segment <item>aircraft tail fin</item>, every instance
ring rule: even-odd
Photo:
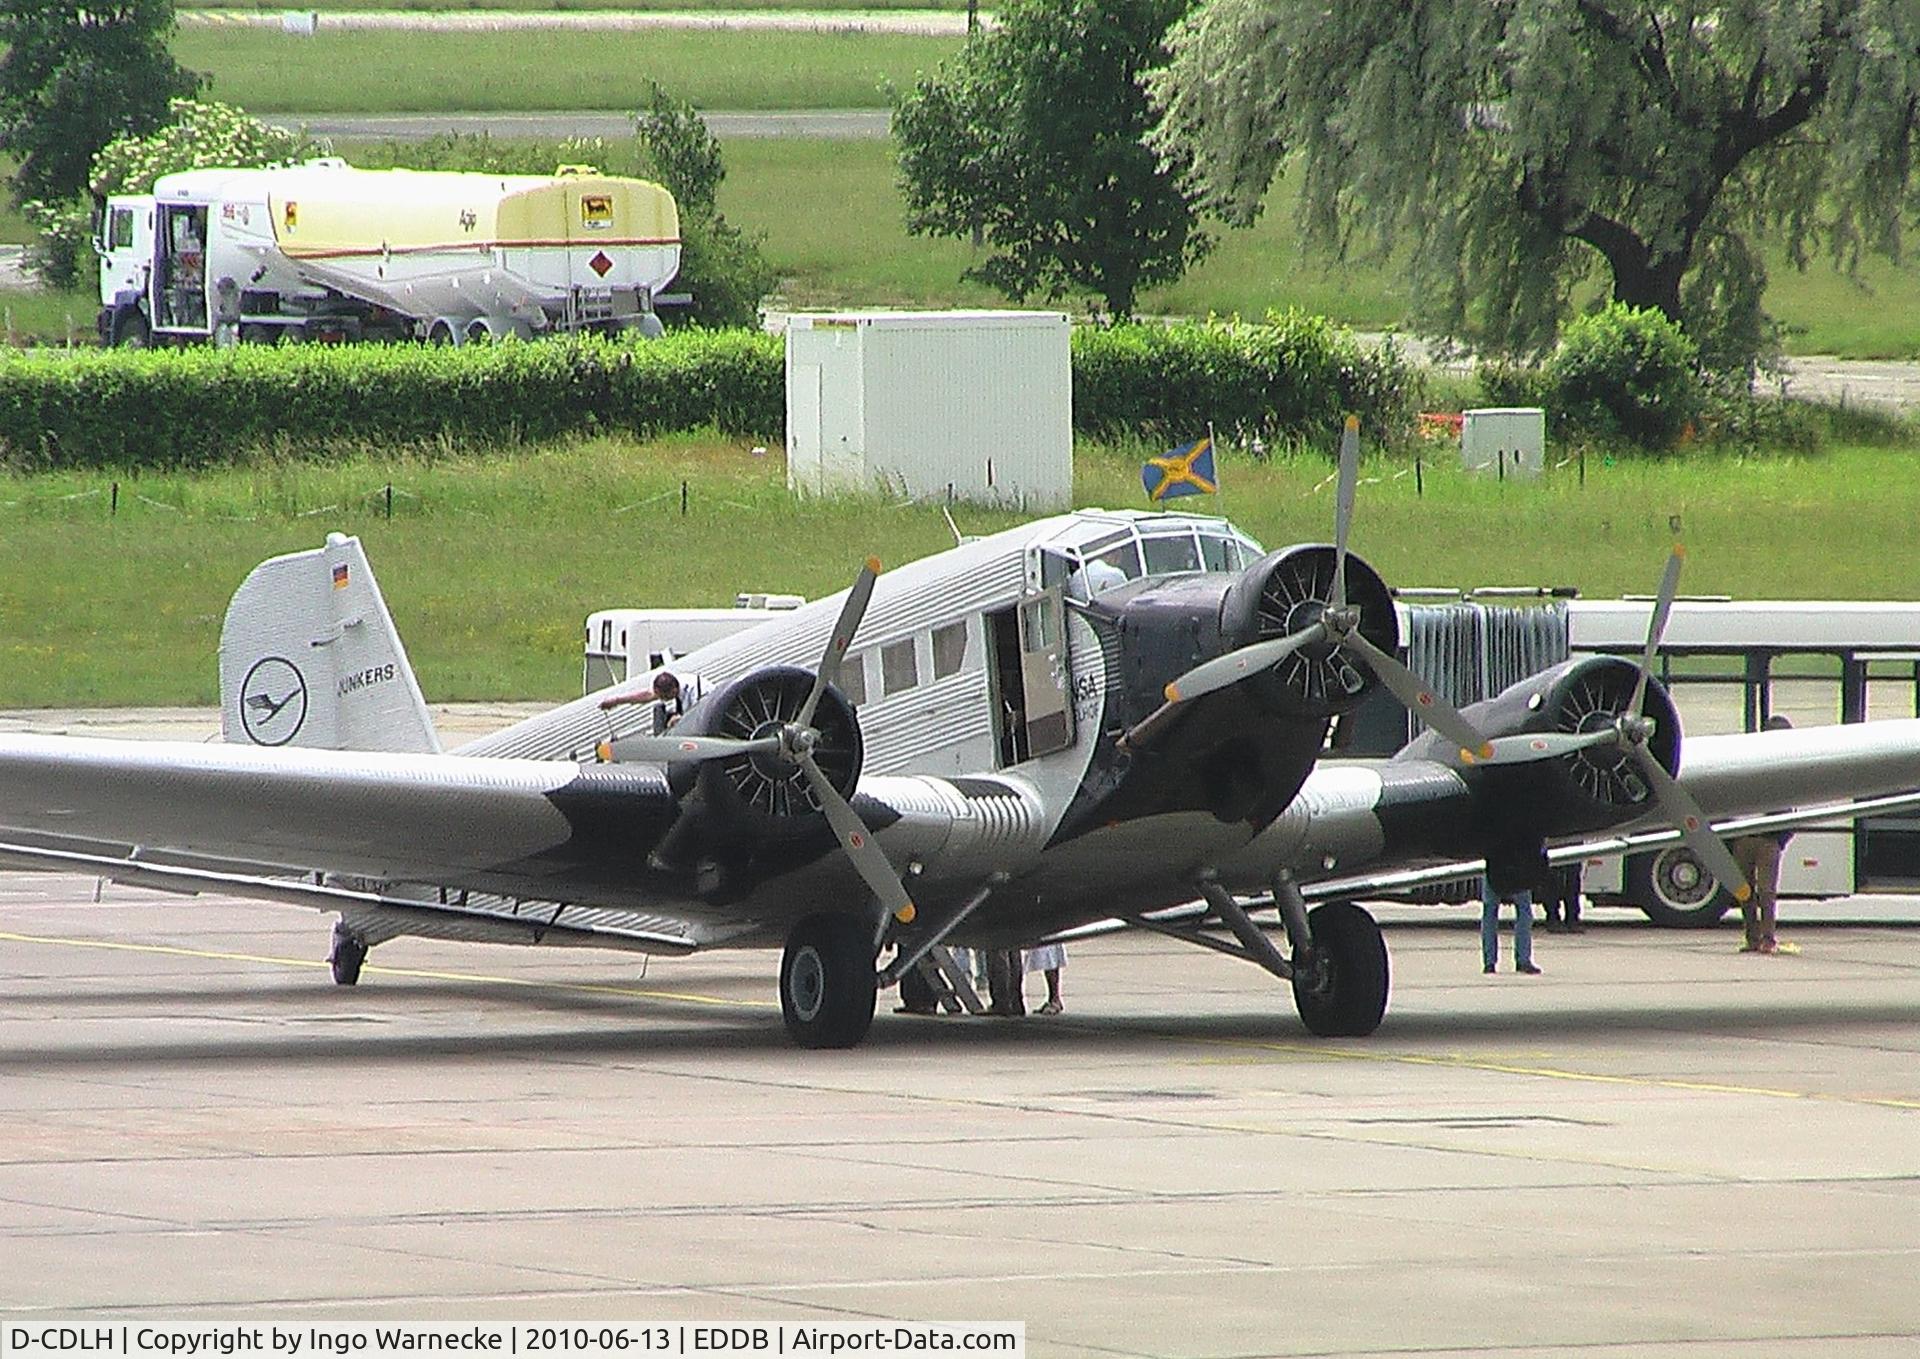
[[[223,737],[230,743],[391,752],[438,752],[441,747],[417,682],[359,539],[335,533],[322,548],[272,558],[254,569],[234,594],[223,622],[220,650]]]

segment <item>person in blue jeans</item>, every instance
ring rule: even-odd
[[[1505,899],[1515,904],[1514,950],[1516,972],[1538,976],[1542,971],[1532,960],[1532,886],[1543,879],[1546,868],[1544,849],[1535,849],[1529,856],[1490,854],[1482,881],[1482,902],[1481,937],[1483,972],[1491,974],[1497,971],[1499,903]]]

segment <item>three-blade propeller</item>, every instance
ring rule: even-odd
[[[837,681],[841,665],[871,599],[881,563],[869,557],[852,586],[830,634],[810,690],[794,718],[768,734],[745,739],[706,735],[663,735],[626,737],[611,744],[616,758],[666,762],[705,761],[761,754],[800,771],[851,863],[885,909],[904,924],[913,921],[915,905],[859,815],[821,769],[812,754],[821,734],[811,723],[828,685]]]
[[[1294,633],[1249,645],[1197,665],[1165,687],[1165,704],[1127,734],[1128,745],[1139,746],[1182,705],[1265,671],[1305,647],[1320,644],[1358,654],[1399,702],[1459,747],[1463,760],[1471,761],[1491,753],[1488,742],[1457,709],[1393,656],[1376,645],[1360,631],[1361,610],[1348,604],[1346,574],[1349,533],[1356,500],[1359,454],[1358,419],[1349,415],[1342,435],[1336,493],[1335,566],[1330,598],[1314,621]]]
[[[1635,686],[1626,710],[1616,716],[1611,724],[1591,732],[1523,734],[1496,738],[1491,753],[1473,762],[1485,766],[1519,764],[1602,748],[1618,750],[1635,765],[1651,791],[1656,804],[1699,861],[1739,901],[1746,901],[1752,890],[1729,850],[1711,830],[1698,802],[1663,767],[1648,746],[1655,724],[1642,713],[1652,669],[1677,590],[1685,550],[1676,544],[1669,558],[1652,613]]]

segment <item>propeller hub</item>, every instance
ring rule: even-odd
[[[789,778],[797,771],[796,734],[803,732],[812,737],[812,732],[775,719],[770,719],[760,723],[752,732],[750,739],[778,738],[778,748],[755,750],[749,757],[754,770],[764,778],[778,782]]]

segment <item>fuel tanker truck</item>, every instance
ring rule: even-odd
[[[657,336],[662,326],[654,310],[680,266],[679,223],[673,196],[657,184],[564,165],[552,177],[406,170],[363,170],[329,157],[285,167],[193,170],[160,177],[151,195],[108,197],[102,208],[95,246],[100,258],[100,337],[107,344],[407,339],[446,344],[560,332],[633,328]]]

